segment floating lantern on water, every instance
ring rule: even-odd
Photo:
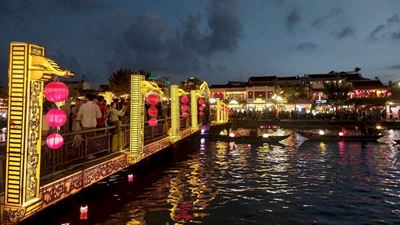
[[[56,81],[55,81],[47,84],[44,89],[44,94],[46,99],[51,102],[60,102],[64,101],[68,98],[69,92],[68,86],[62,82]]]
[[[87,205],[83,207],[82,205],[80,208],[80,220],[87,220],[88,218],[88,207]]]
[[[54,127],[60,127],[64,125],[67,119],[67,117],[64,111],[59,109],[52,109],[47,113],[45,118],[49,126]]]
[[[133,182],[134,178],[133,174],[129,174],[128,177],[128,182]]]
[[[61,147],[64,143],[64,141],[63,136],[57,133],[52,133],[47,137],[46,142],[47,146],[51,149],[57,149]]]

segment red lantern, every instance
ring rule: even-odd
[[[184,104],[185,105],[181,105],[181,109],[184,113],[185,112],[189,110],[189,106]]]
[[[204,111],[205,107],[201,105],[200,107],[199,105],[199,110],[202,111]]]
[[[88,206],[87,206],[82,207],[81,205],[80,210],[80,220],[87,220],[88,218]]]
[[[182,113],[182,117],[185,118],[187,118],[189,114],[187,112],[183,112],[185,113]]]
[[[63,101],[67,99],[69,94],[69,91],[68,86],[61,82],[55,81],[56,82],[51,82],[46,85],[44,90],[44,94],[46,99],[51,102],[59,102]]]
[[[63,136],[57,133],[52,133],[47,137],[46,142],[47,146],[51,149],[57,149],[61,147],[64,143],[64,139]]]
[[[147,103],[151,105],[153,105],[157,104],[159,100],[159,96],[157,94],[151,93],[153,94],[149,94],[147,97]]]
[[[153,107],[150,107],[148,110],[148,114],[151,116],[155,116],[159,113],[158,112],[157,108]]]
[[[205,103],[203,99],[199,99],[198,103],[200,104],[198,105],[203,105]]]
[[[46,114],[46,118],[45,118],[49,126],[54,127],[60,127],[64,125],[67,119],[67,117],[64,111],[59,109],[52,109]]]
[[[187,96],[186,95],[181,98],[181,103],[184,104],[188,104],[189,100]]]
[[[148,122],[150,126],[156,126],[158,123],[157,119],[153,118],[148,121]]]
[[[202,112],[199,112],[199,114],[201,117],[204,116],[204,112],[200,111]]]

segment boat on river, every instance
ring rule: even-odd
[[[344,135],[336,134],[315,133],[311,132],[303,131],[296,130],[297,133],[306,138],[310,140],[323,141],[350,141],[369,142],[373,142],[384,136],[384,135],[380,133],[366,134],[365,135],[355,134]]]
[[[278,135],[258,136],[235,136],[221,135],[209,136],[214,140],[219,141],[223,141],[239,143],[250,143],[275,143],[283,140],[287,138],[291,135],[291,133],[289,134],[276,136]]]

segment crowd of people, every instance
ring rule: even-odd
[[[119,120],[123,123],[129,122],[129,99],[116,99],[109,104],[106,101],[103,96],[98,96],[88,93],[84,99],[78,98],[71,102],[66,103],[65,105],[61,107],[67,114],[67,123],[61,128],[61,132],[65,133],[68,132],[74,132],[98,128],[102,128],[115,125]],[[45,102],[43,107],[44,111],[44,118],[49,110],[56,107],[55,105],[49,102]],[[50,129],[45,119],[43,121],[42,132],[44,136],[47,135]]]
[[[354,110],[343,109],[327,112],[317,112],[293,111],[278,111],[274,109],[272,110],[231,110],[230,116],[236,119],[243,120],[249,119],[258,120],[275,120],[288,119],[297,120],[308,119],[331,120],[336,120],[371,121],[380,121],[386,118],[386,113],[385,109],[377,108],[370,109],[368,110],[364,109]]]

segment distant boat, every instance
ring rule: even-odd
[[[383,134],[376,134],[356,135],[343,135],[343,136],[331,134],[321,134],[310,132],[296,130],[297,133],[306,138],[310,140],[323,141],[350,141],[369,142],[373,142],[384,136]]]
[[[225,135],[220,135],[210,136],[212,140],[223,141],[239,143],[269,143],[278,142],[287,138],[292,134],[288,134],[288,135],[277,136],[273,136],[273,135],[265,137],[259,136],[247,136],[233,137]]]

